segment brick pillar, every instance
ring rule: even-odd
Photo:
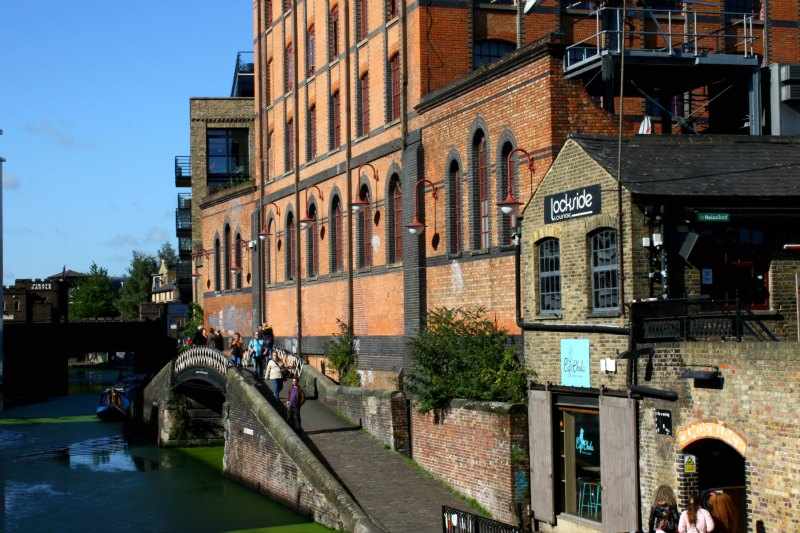
[[[697,472],[699,468],[696,456],[690,454],[678,453],[676,456],[676,463],[678,486],[678,499],[679,507],[686,508],[688,504],[688,499],[689,495],[696,493],[699,487],[698,480],[698,476]],[[694,472],[686,473],[686,465],[687,459],[694,461],[695,467]]]
[[[426,308],[426,294],[425,241],[423,236],[409,236],[403,240],[404,300],[404,333],[407,337],[416,335],[420,328],[424,327]],[[424,176],[423,148],[419,134],[410,136],[408,146],[403,154],[403,167],[404,171],[403,188],[403,207],[404,225],[410,223],[419,205],[421,214],[424,206],[424,198],[416,189],[417,180]],[[407,347],[404,354],[404,366],[408,367],[410,363],[410,353]]]

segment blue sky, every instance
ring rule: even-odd
[[[177,248],[174,217],[177,190],[174,185],[173,156],[188,154],[190,96],[229,96],[236,51],[252,49],[251,0],[139,0],[135,2],[110,2],[106,0],[15,1],[0,3],[0,130],[0,155],[6,159],[3,190],[4,283],[23,277],[40,277],[60,271],[62,266],[85,271],[93,260],[114,274],[124,273],[134,249],[153,253],[167,239]]]

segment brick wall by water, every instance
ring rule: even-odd
[[[524,406],[490,402],[474,402],[455,400],[448,409],[420,413],[413,405],[411,413],[412,441],[412,456],[419,465],[463,494],[476,500],[498,520],[512,524],[517,524],[516,503],[526,503],[529,496],[527,483],[529,478],[527,412]]]

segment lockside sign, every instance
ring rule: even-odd
[[[601,188],[599,184],[546,196],[544,199],[544,223],[548,224],[562,221],[596,214],[601,211]]]

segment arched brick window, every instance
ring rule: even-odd
[[[338,5],[331,8],[329,16],[328,47],[329,57],[329,61],[333,61],[339,56],[339,16]]]
[[[483,250],[490,247],[490,196],[488,177],[487,142],[485,134],[482,130],[478,130],[473,137],[472,150],[472,210],[471,214],[472,222],[472,249]]]
[[[372,267],[372,233],[371,229],[372,225],[372,211],[371,206],[365,206],[360,209],[357,215],[357,229],[358,255],[358,269]],[[369,187],[365,184],[359,189],[359,199],[367,202],[371,202]]]
[[[296,236],[295,223],[293,213],[288,213],[285,232],[285,251],[286,279],[291,280],[295,279],[296,271],[295,248],[296,250]]]
[[[330,273],[339,272],[343,270],[342,250],[343,246],[343,227],[341,203],[339,196],[335,195],[332,200],[331,208],[330,223]]]
[[[619,310],[619,266],[617,240],[617,233],[615,229],[609,228],[602,228],[589,235],[590,262],[592,291],[591,300],[593,312],[613,312]]]
[[[221,245],[220,240],[217,236],[214,243],[214,291],[221,291],[221,264],[222,260],[221,255]]]
[[[402,258],[403,213],[402,200],[402,188],[399,175],[393,174],[390,179],[387,202],[387,232],[388,262],[393,263],[400,262]]]
[[[234,266],[235,270],[234,277],[234,289],[242,289],[242,242],[241,235],[237,232],[234,242]]]
[[[450,254],[459,254],[462,250],[462,211],[461,204],[462,200],[461,189],[461,178],[459,164],[455,159],[450,164],[448,171],[448,208],[447,215],[448,227],[447,225],[449,249]]]
[[[560,255],[560,245],[558,239],[548,238],[540,242],[537,246],[538,251],[539,279],[539,312],[543,314],[558,314],[561,310]]]
[[[305,231],[306,233],[306,274],[309,278],[318,276],[319,270],[318,237],[317,209],[315,204],[311,203],[308,208],[307,217],[310,221]]]
[[[224,228],[224,240],[223,244],[224,248],[224,270],[223,274],[224,284],[224,290],[231,290],[231,269],[232,265],[231,260],[231,231],[230,227],[227,223]]]
[[[505,142],[502,147],[498,164],[498,200],[505,199],[509,191],[509,172],[514,172],[512,160],[512,168],[509,168],[508,161],[508,155],[512,152],[514,148],[511,142]],[[501,245],[510,245],[512,234],[512,215],[503,213],[499,211],[500,230],[499,239]],[[512,174],[511,185],[511,191],[516,198],[515,181],[515,176]]]

